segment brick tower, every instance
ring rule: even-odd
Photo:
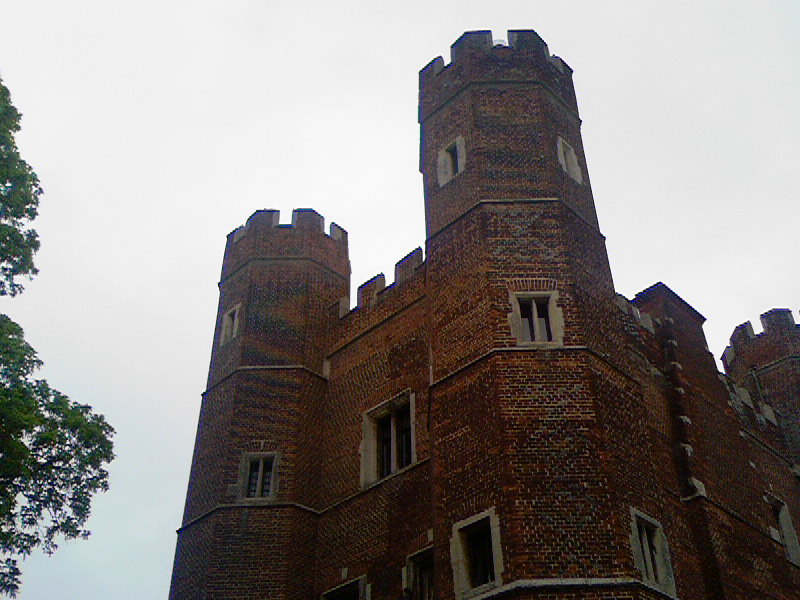
[[[309,210],[294,211],[292,226],[280,226],[276,211],[259,211],[228,237],[220,287],[220,302],[207,391],[203,398],[183,524],[179,529],[170,600],[481,600],[495,597],[550,600],[649,599],[712,600],[766,598],[800,600],[800,546],[793,523],[800,523],[800,483],[791,467],[792,417],[781,403],[797,390],[780,382],[797,350],[797,332],[782,313],[767,318],[770,350],[746,352],[734,342],[746,375],[728,359],[730,378],[718,373],[701,328],[705,318],[664,284],[655,284],[630,301],[615,293],[589,181],[571,70],[533,31],[509,31],[508,44],[495,44],[489,31],[466,32],[452,46],[449,65],[439,57],[420,71],[420,169],[423,179],[427,239],[425,261],[419,247],[397,262],[391,286],[380,273],[358,287],[356,307],[350,310],[346,233],[335,225],[324,235],[321,216]],[[771,390],[748,404],[745,377]]]
[[[183,523],[179,533],[170,598],[307,598],[313,588],[305,575],[310,569],[307,547],[313,543],[316,527],[315,517],[306,510],[315,478],[313,417],[324,392],[322,331],[328,307],[349,291],[349,267],[346,233],[334,224],[326,236],[321,216],[310,210],[294,210],[291,226],[279,225],[278,211],[259,211],[228,236],[220,283],[220,299],[207,390],[203,396]]]

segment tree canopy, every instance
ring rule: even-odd
[[[9,91],[0,79],[0,295],[15,295],[22,290],[22,286],[15,280],[19,277],[36,275],[37,271],[34,265],[33,256],[39,247],[38,234],[27,226],[37,215],[39,197],[42,191],[37,175],[30,166],[19,154],[14,136],[19,131],[21,115],[11,103]]]
[[[32,347],[25,341],[22,328],[5,315],[0,315],[0,593],[15,596],[22,581],[17,558],[27,556],[36,546],[50,554],[56,549],[58,539],[86,538],[90,533],[85,528],[94,492],[108,490],[108,473],[103,466],[113,460],[112,427],[89,407],[73,401],[33,375],[41,363]],[[0,80],[0,296],[14,296],[23,289],[16,278],[36,275],[33,257],[39,246],[38,235],[28,226],[36,216],[41,188],[35,172],[19,155],[13,135],[19,130],[20,114],[11,103],[8,90]]]

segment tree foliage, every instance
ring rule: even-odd
[[[27,556],[37,546],[48,554],[57,549],[57,539],[85,538],[90,534],[85,528],[93,493],[108,490],[108,473],[103,466],[113,459],[112,428],[101,415],[93,413],[90,407],[76,403],[33,376],[41,364],[35,352],[24,339],[22,328],[5,315],[0,315],[0,593],[16,596],[22,578],[16,558]],[[41,188],[36,174],[19,155],[14,138],[19,128],[20,114],[11,104],[8,89],[0,82],[0,295],[13,296],[23,290],[15,278],[37,274],[32,258],[39,246],[37,232],[27,227],[36,216]]]
[[[11,103],[9,91],[0,79],[0,295],[14,295],[22,291],[22,287],[15,279],[19,277],[36,275],[37,271],[34,265],[33,256],[39,247],[39,240],[36,232],[27,226],[37,215],[38,203],[42,190],[37,175],[26,161],[20,157],[14,136],[20,129],[20,114]]]

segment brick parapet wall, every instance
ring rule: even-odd
[[[800,325],[795,324],[791,311],[787,309],[773,309],[760,316],[764,331],[756,335],[750,322],[743,323],[734,330],[730,342],[722,357],[726,373],[737,385],[745,388],[756,405],[766,404],[773,409],[783,439],[794,463],[800,465]]]

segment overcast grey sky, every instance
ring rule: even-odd
[[[800,308],[799,241],[800,2],[759,0],[581,1],[299,1],[0,0],[0,73],[23,117],[19,146],[46,188],[36,226],[43,240],[37,263],[41,272],[21,298],[0,300],[0,309],[19,322],[46,365],[41,374],[56,388],[104,413],[117,432],[110,492],[95,499],[90,541],[64,544],[54,557],[35,556],[24,563],[22,600],[166,598],[188,475],[199,403],[208,367],[225,235],[259,208],[278,208],[287,223],[293,207],[310,207],[349,230],[353,288],[381,271],[392,277],[394,262],[424,241],[422,186],[418,171],[417,70],[439,54],[449,61],[449,46],[464,30],[489,29],[504,40],[508,28],[534,28],[574,70],[590,177],[618,291],[629,297],[661,279],[707,317],[708,346],[718,358],[734,326],[774,307]]]

